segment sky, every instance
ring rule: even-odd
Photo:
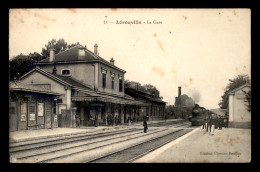
[[[41,53],[42,48],[53,38],[57,40],[62,38],[69,44],[78,42],[82,45],[86,45],[88,49],[93,52],[95,43],[97,43],[99,55],[108,61],[113,57],[116,66],[126,71],[125,79],[138,82],[142,84],[153,84],[159,91],[164,101],[171,105],[173,105],[178,94],[178,87],[182,86],[182,94],[186,94],[192,98],[198,104],[208,109],[219,108],[218,104],[229,80],[241,74],[247,74],[251,77],[251,13],[250,9],[84,9],[11,9],[9,12],[9,59],[21,53],[25,55],[35,52]]]

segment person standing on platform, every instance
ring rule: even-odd
[[[221,130],[224,124],[223,116],[220,116],[219,125],[219,129]]]
[[[228,117],[229,119],[227,112],[225,114],[225,128],[228,128],[228,121],[229,123],[228,119],[229,121]]]
[[[224,118],[224,127],[227,128],[228,128],[228,120],[226,115]]]
[[[218,115],[217,114],[215,121],[215,128],[218,129],[219,125],[219,120],[220,120]]]
[[[79,127],[80,129],[80,117],[78,113],[76,116],[76,127]]]
[[[205,127],[207,133],[208,131],[208,126],[209,118],[209,114],[208,114],[205,120]]]
[[[215,127],[218,120],[216,116],[215,119],[213,116],[211,124],[211,135],[214,135]]]
[[[128,116],[128,126],[132,125],[131,124],[131,118],[132,117]]]
[[[212,116],[210,114],[207,124],[207,133],[209,131],[210,134],[211,132],[212,125],[213,119],[212,121]]]
[[[144,129],[144,133],[146,133],[148,128],[147,122],[145,117],[143,123]]]
[[[96,114],[94,119],[95,127],[99,126],[98,125],[98,116]]]
[[[224,124],[224,117],[222,115],[220,118],[220,129],[221,131]]]
[[[108,111],[107,113],[107,124],[109,127],[110,123],[110,115]]]
[[[202,122],[203,126],[202,130],[203,129],[206,129],[206,126],[207,118],[204,118]]]

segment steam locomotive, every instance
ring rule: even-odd
[[[207,117],[210,112],[210,111],[205,109],[204,107],[200,107],[199,105],[195,104],[195,106],[192,110],[192,112],[190,116],[189,115],[189,120],[192,124],[192,126],[198,126],[202,125],[204,121]]]

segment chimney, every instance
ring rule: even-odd
[[[49,62],[53,62],[55,58],[55,49],[54,48],[50,48],[50,51]]]
[[[178,90],[178,97],[180,100],[181,94],[181,87],[179,85]]]
[[[96,43],[94,46],[94,55],[97,56],[98,56],[98,45]]]
[[[86,48],[82,46],[83,47],[79,47],[78,50],[78,60],[85,60],[85,52]]]
[[[181,87],[179,85],[178,90],[178,105],[181,105]]]
[[[114,61],[115,62],[113,58],[113,56],[110,61],[111,64],[114,65]]]
[[[52,74],[53,72],[53,74],[57,74],[56,63],[55,61],[54,66]]]

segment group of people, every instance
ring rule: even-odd
[[[109,125],[113,125],[113,120],[115,120],[115,124],[119,123],[120,121],[119,117],[118,116],[117,114],[114,119],[113,116],[108,114],[107,117],[107,124]],[[144,129],[144,133],[146,133],[148,129],[148,125],[147,123],[148,117],[144,117],[143,125]],[[76,127],[79,127],[80,129],[80,115],[77,114],[75,117],[76,119]],[[90,119],[93,123],[94,126],[97,126],[97,118],[95,118],[92,116],[91,115]],[[128,124],[129,126],[131,122],[131,117],[129,116],[127,120]]]
[[[119,116],[116,114],[114,118],[113,115],[108,114],[107,117],[107,125],[112,126],[114,123],[115,120],[115,125],[119,124],[120,123],[121,123]]]
[[[211,114],[212,115],[208,115],[208,117],[204,120],[203,125],[203,129],[204,129],[212,135],[214,135],[214,130],[217,129],[222,130],[223,127],[228,128],[228,117],[226,116]]]

